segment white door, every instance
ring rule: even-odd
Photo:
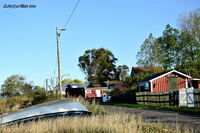
[[[101,90],[96,90],[96,97],[101,97]]]

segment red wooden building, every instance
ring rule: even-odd
[[[99,98],[103,96],[103,92],[108,89],[106,88],[108,87],[94,87],[92,88],[85,88],[85,98],[90,99],[95,98]]]
[[[192,82],[188,82],[191,80],[191,77],[185,74],[175,70],[171,70],[171,71],[160,73],[154,75],[150,77],[148,77],[143,80],[139,82],[138,88],[140,92],[146,91],[155,92],[160,92],[172,90],[184,88],[189,88],[187,87],[191,86]]]

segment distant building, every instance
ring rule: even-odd
[[[94,87],[90,88],[86,88],[85,91],[85,98],[90,99],[97,98],[101,98],[106,90],[107,90],[107,87]]]
[[[85,88],[89,85],[85,83],[68,83],[70,84],[66,84],[62,86],[62,94],[66,95],[64,94],[66,94],[67,97],[67,95],[72,96],[84,96],[85,94]]]
[[[106,81],[108,91],[110,91],[117,88],[122,87],[122,82],[118,81]]]
[[[94,98],[98,98],[102,97],[109,91],[111,91],[117,88],[122,86],[122,82],[116,81],[107,81],[105,82],[106,86],[100,86],[100,84],[93,84],[93,87],[87,87],[85,90],[85,98],[91,98],[89,99]]]
[[[62,94],[67,96],[73,96],[77,97],[78,96],[82,96],[88,99],[99,98],[103,97],[103,95],[107,92],[122,86],[122,82],[116,81],[106,81],[105,84],[107,86],[102,86],[99,84],[92,84],[92,86],[87,86],[90,84],[82,83],[72,83],[66,84],[62,86]]]

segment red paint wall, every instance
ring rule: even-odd
[[[178,79],[177,77],[178,89],[185,88],[186,88],[186,84],[187,80],[183,78],[179,77]]]
[[[95,98],[96,97],[96,93],[92,93],[94,92],[92,91],[101,90],[101,95],[103,95],[103,91],[102,93],[103,88],[86,88],[86,90],[91,90],[91,93],[85,93],[85,97],[88,98]]]
[[[153,92],[159,92],[168,91],[169,90],[168,83],[168,77],[166,76],[162,77],[161,77],[153,81],[152,82]],[[186,88],[186,79],[181,77],[178,77],[177,80],[177,87],[178,89],[185,88]]]
[[[200,89],[200,81],[198,81],[198,89]]]

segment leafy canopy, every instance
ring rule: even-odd
[[[89,83],[90,84],[95,83],[104,84],[104,81],[111,80],[115,79],[116,66],[115,64],[117,60],[117,58],[115,58],[112,52],[108,50],[103,48],[98,48],[100,49],[96,49],[86,50],[84,54],[85,55],[80,56],[79,59],[79,63],[78,65],[83,72],[86,76],[86,78]]]
[[[5,96],[9,97],[12,96],[17,95],[24,94],[28,96],[30,96],[32,93],[32,85],[28,83],[25,82],[25,78],[23,76],[19,75],[13,75],[11,76],[6,79],[1,87],[2,93],[3,91],[2,95]]]

